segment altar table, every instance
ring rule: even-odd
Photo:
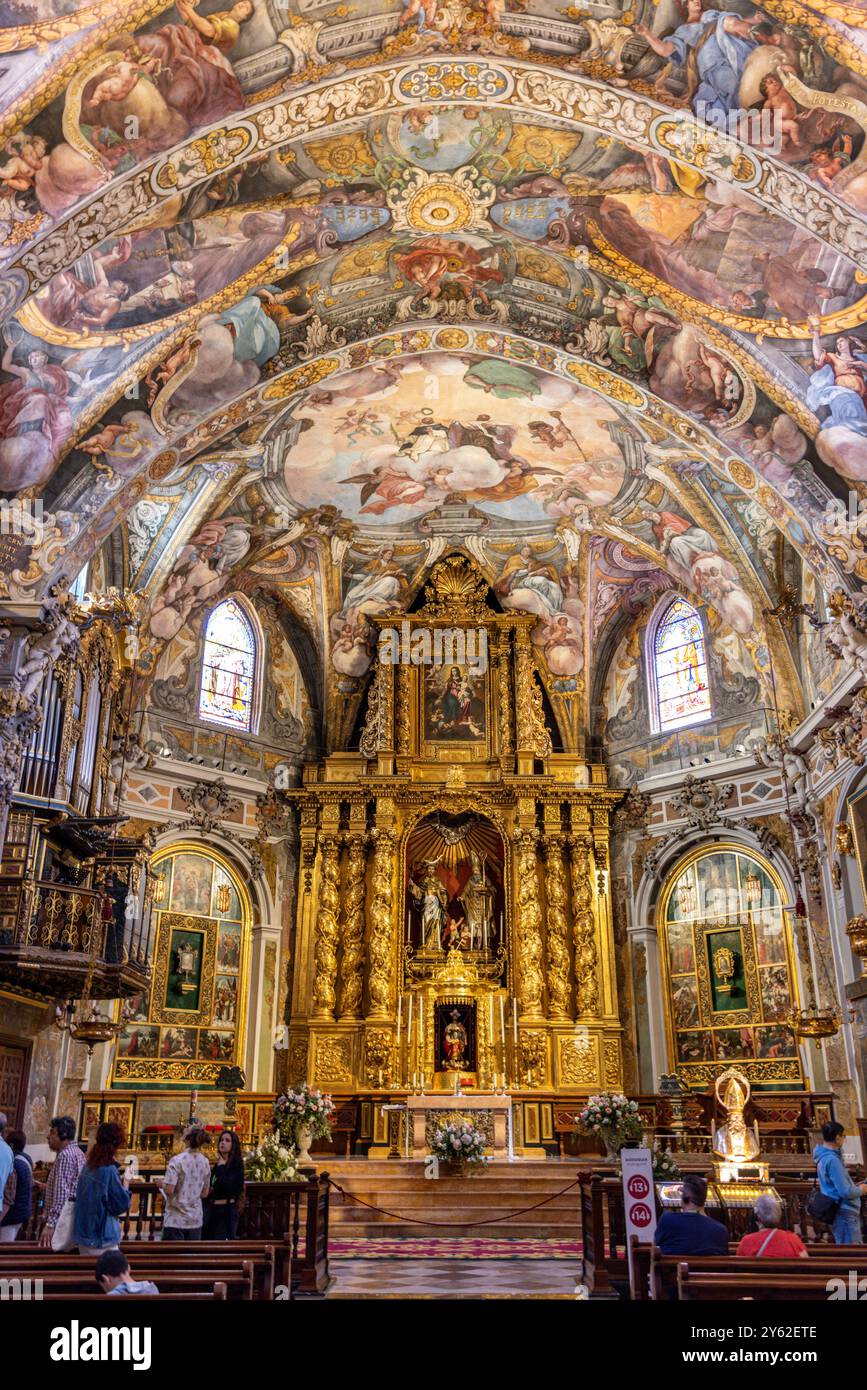
[[[474,1123],[478,1128],[487,1130],[489,1134],[489,1150],[495,1158],[509,1158],[509,1122],[512,1103],[511,1095],[479,1094],[441,1094],[407,1095],[407,1107],[412,1139],[412,1158],[423,1158],[429,1153],[428,1126],[430,1118],[444,1119],[456,1116]]]

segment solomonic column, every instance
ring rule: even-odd
[[[313,992],[314,1018],[333,1019],[335,1014],[336,996],[339,894],[339,840],[336,833],[321,832],[319,841],[320,855],[320,887],[314,939],[314,956],[315,970]]]
[[[522,827],[515,833],[515,843],[517,874],[516,905],[516,940],[518,963],[518,978],[517,995],[522,1018],[539,1019],[542,1015],[543,991],[544,985],[542,969],[543,954],[541,910],[540,906],[537,864],[538,832],[530,827]]]
[[[369,1018],[387,1018],[391,1017],[395,931],[393,882],[396,839],[392,823],[393,804],[380,802],[377,808],[377,823],[374,835],[368,946],[368,972]]]
[[[570,1018],[569,953],[568,942],[567,898],[562,834],[550,834],[546,831],[545,841],[546,851],[547,947],[548,1017],[558,1020]]]
[[[356,832],[348,835],[345,842],[348,848],[342,905],[342,954],[340,1016],[344,1019],[360,1019],[363,987],[365,901],[365,838],[362,833]]]
[[[599,1008],[598,962],[596,944],[596,925],[593,907],[593,892],[591,874],[595,871],[591,841],[580,836],[572,838],[572,877],[573,933],[578,1017],[598,1015]]]

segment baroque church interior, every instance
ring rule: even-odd
[[[708,1209],[736,1241],[752,1229],[755,1195],[777,1196],[785,1226],[829,1259],[831,1226],[807,1208],[823,1126],[843,1126],[843,1168],[858,1184],[867,1154],[867,525],[867,53],[865,0],[633,0],[362,0],[0,0],[0,490],[0,1107],[40,1181],[50,1183],[55,1118],[71,1117],[82,1149],[109,1123],[124,1131],[117,1162],[133,1172],[122,1242],[147,1271],[165,1213],[160,1183],[190,1124],[238,1136],[248,1166],[239,1248],[285,1239],[285,1286],[301,1297],[423,1292],[433,1296],[648,1297],[627,1240],[620,1169],[649,1148],[661,1220],[666,1170],[709,1178]],[[37,1187],[0,1274],[38,1268],[70,1296],[93,1290],[92,1260],[41,1248],[46,1187]],[[328,1132],[292,1133],[289,1171],[271,1149],[276,1097],[329,1095]],[[238,1279],[189,1244],[153,1266],[163,1293]],[[446,1124],[469,1126],[489,1171],[424,1180]],[[634,1102],[616,1135],[585,1112],[599,1093]],[[693,1270],[680,1297],[721,1297],[712,1280],[772,1277]]]

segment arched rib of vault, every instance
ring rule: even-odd
[[[159,206],[210,178],[326,127],[332,135],[351,130],[358,120],[385,115],[426,100],[438,108],[463,105],[469,98],[452,89],[446,101],[424,97],[431,63],[414,60],[380,65],[299,88],[286,96],[246,108],[235,117],[200,131],[193,138],[114,180],[64,215],[8,264],[4,315],[14,313],[36,289],[105,239],[158,215]],[[458,74],[460,63],[484,64],[504,86],[503,96],[485,103],[528,118],[555,117],[567,128],[583,126],[603,136],[624,139],[638,150],[677,159],[681,164],[752,195],[771,212],[783,215],[867,272],[867,250],[861,218],[834,196],[770,154],[715,131],[686,111],[674,111],[663,103],[571,72],[567,74],[513,59],[482,60],[475,54],[436,59],[437,71],[450,64]]]

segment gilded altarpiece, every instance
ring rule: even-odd
[[[559,747],[558,730],[552,729],[530,638],[534,617],[500,609],[483,575],[463,556],[447,556],[436,564],[415,611],[399,620],[377,616],[380,659],[372,676],[358,752],[340,752],[307,771],[302,787],[283,793],[299,809],[300,869],[287,1074],[290,1083],[308,1079],[339,1094],[377,1090],[465,1090],[581,1093],[622,1085],[622,1055],[609,894],[609,817],[621,794],[607,789],[605,769]]]

